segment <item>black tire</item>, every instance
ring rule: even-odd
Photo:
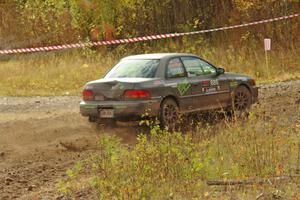
[[[168,98],[162,101],[164,102],[161,103],[160,118],[160,123],[162,128],[171,131],[175,131],[178,129],[179,121],[179,109],[178,105],[175,100],[172,99],[172,98]]]
[[[239,115],[243,114],[247,114],[250,108],[251,108],[252,102],[252,95],[248,88],[244,86],[238,86],[235,91],[233,97],[233,111],[234,113]]]

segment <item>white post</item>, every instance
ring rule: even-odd
[[[269,63],[268,58],[268,51],[272,50],[271,49],[271,39],[266,38],[267,39],[264,39],[265,56],[266,64],[266,65],[268,80],[270,77]]]

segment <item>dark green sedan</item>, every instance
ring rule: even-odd
[[[162,53],[158,54],[148,54],[131,56],[124,58],[117,64],[101,79],[89,82],[84,86],[83,95],[83,99],[80,105],[80,111],[83,116],[87,116],[91,122],[99,122],[102,120],[117,121],[131,121],[140,119],[146,112],[151,117],[157,117],[164,128],[172,128],[178,119],[178,116],[182,114],[193,113],[215,110],[223,110],[228,111],[235,110],[241,112],[245,112],[250,109],[251,105],[258,101],[258,89],[253,78],[244,75],[232,73],[227,73],[223,68],[219,68],[215,66],[195,55],[178,53]]]

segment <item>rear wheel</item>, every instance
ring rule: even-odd
[[[160,117],[161,127],[171,131],[174,131],[178,129],[179,121],[179,108],[177,104],[173,99],[169,98],[167,98],[162,102],[161,106]]]
[[[247,88],[244,86],[240,86],[235,90],[233,98],[233,112],[238,115],[240,115],[247,114],[250,108],[251,108],[252,102],[252,97],[251,93],[248,88]]]

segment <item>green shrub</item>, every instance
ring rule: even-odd
[[[203,125],[195,133],[172,133],[162,130],[156,126],[152,126],[149,134],[142,134],[138,136],[137,145],[130,147],[122,144],[118,138],[110,136],[104,136],[100,139],[98,152],[84,162],[81,173],[73,169],[72,173],[68,172],[69,178],[60,183],[60,190],[71,195],[84,186],[96,192],[99,199],[165,199],[169,198],[184,199],[200,198],[212,193],[206,184],[206,180],[217,179],[223,180],[272,177],[292,173],[292,168],[297,165],[297,160],[299,140],[299,134],[282,120],[280,124],[276,119],[266,122],[252,116],[247,122],[239,121],[224,121],[212,128]]]

